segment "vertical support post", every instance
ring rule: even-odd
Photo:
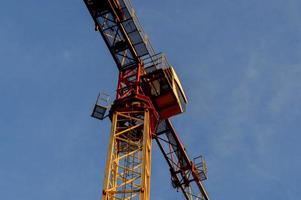
[[[143,158],[143,174],[142,181],[144,185],[140,195],[140,199],[149,200],[150,198],[150,186],[151,166],[151,155],[152,141],[150,129],[150,115],[148,110],[145,111],[144,121],[146,122],[144,128],[144,138],[143,147],[144,145],[143,153],[144,157]]]
[[[150,124],[150,114],[148,110],[143,110],[125,111],[120,112],[116,111],[113,113],[111,135],[108,152],[103,188],[102,200],[150,200],[150,187],[151,165],[151,154],[152,142]]]

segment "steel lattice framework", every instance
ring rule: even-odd
[[[106,170],[107,172],[104,179],[103,200],[112,199],[120,200],[123,199],[149,199],[150,192],[148,185],[150,184],[151,162],[151,150],[152,140],[150,132],[149,121],[149,111],[138,111],[124,112],[115,112],[113,115],[111,137],[109,147]]]
[[[136,16],[133,8],[129,0],[84,0],[87,7],[95,23],[95,30],[101,34],[119,70],[119,76],[116,97],[109,114],[112,124],[102,196],[102,200],[150,200],[150,194],[151,159],[152,139],[156,141],[170,169],[172,183],[174,187],[181,190],[186,200],[209,200],[208,195],[202,183],[207,177],[204,163],[190,160],[181,141],[175,131],[168,117],[183,111],[183,107],[171,106],[171,102],[184,105],[185,97],[179,98],[182,91],[174,71],[170,67],[165,57],[161,54],[156,54],[146,36]],[[103,119],[106,108],[96,104],[92,116],[99,119]],[[174,97],[177,101],[165,101],[170,97]],[[170,96],[172,90],[175,96]],[[169,84],[170,90],[166,89]],[[165,109],[164,114],[161,109]]]

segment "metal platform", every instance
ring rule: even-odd
[[[110,95],[109,95],[105,93],[101,92],[98,96],[95,104],[91,115],[92,117],[97,119],[102,120],[106,117],[106,113],[109,108],[110,108],[111,104],[110,99]]]

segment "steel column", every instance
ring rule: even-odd
[[[138,111],[124,111],[120,112],[116,111],[113,113],[111,135],[108,152],[106,168],[104,180],[102,200],[137,200],[135,199],[144,200],[149,200],[150,196],[150,186],[151,164],[151,154],[152,142],[150,124],[150,114],[148,110],[141,111],[137,110]]]

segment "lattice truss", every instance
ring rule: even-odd
[[[187,155],[183,145],[174,130],[169,120],[164,120],[160,122],[158,127],[155,139],[167,162],[170,168],[172,186],[177,189],[182,191],[184,195],[186,200],[207,200],[208,195],[207,194],[203,187],[202,181],[207,179],[206,171],[206,167],[205,163],[197,163],[190,161]]]
[[[124,200],[149,199],[149,194],[151,158],[151,138],[149,126],[149,111],[131,111],[129,112],[116,112],[113,114],[111,138],[109,147],[106,172],[110,172],[105,175],[103,194],[102,200]]]
[[[98,23],[96,27],[102,29],[102,32],[105,36],[108,42],[108,44],[112,49],[120,67],[122,68],[133,65],[136,63],[134,57],[128,48],[126,42],[125,43],[125,38],[122,34],[120,29],[121,29],[115,21],[114,17],[113,17],[111,12],[106,12],[108,13],[102,13],[99,17],[98,15],[97,21]]]
[[[137,18],[134,12],[130,12],[128,8],[131,4],[127,1],[105,1],[85,0],[86,3],[94,19],[96,24],[95,28],[101,33],[104,38],[106,43],[110,50],[120,70],[123,70],[127,68],[134,67],[140,62],[139,59],[149,54],[151,49],[148,45],[146,36],[144,37],[142,28],[138,26]]]
[[[114,59],[115,60],[120,71],[119,79],[120,83],[118,86],[118,98],[120,98],[128,95],[132,92],[131,90],[137,81],[137,75],[139,67],[140,61],[137,57],[142,57],[148,54],[144,41],[140,33],[141,32],[135,24],[135,15],[130,13],[126,7],[124,2],[112,5],[115,1],[105,3],[101,6],[95,4],[95,1],[89,1],[87,2],[94,6],[91,10],[95,20],[96,24],[96,28],[102,35]],[[113,7],[120,7],[114,10]],[[119,11],[117,14],[115,10]]]

